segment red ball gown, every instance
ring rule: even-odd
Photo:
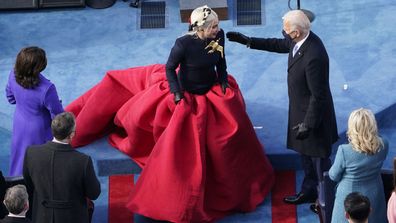
[[[219,84],[215,84],[203,95],[184,92],[184,99],[175,105],[166,76],[165,65],[156,64],[122,70],[108,71],[102,81],[69,105],[66,110],[76,114],[77,130],[72,143],[75,147],[85,145],[109,133],[109,141],[111,145],[131,157],[143,170],[133,190],[128,205],[131,211],[154,219],[175,222],[210,222],[235,212],[248,212],[254,210],[269,193],[274,182],[274,171],[255,133],[246,111],[244,101],[235,79],[227,75],[229,87],[224,95]]]
[[[130,210],[151,218],[176,222],[209,222],[237,211],[247,212],[254,210],[257,205],[262,202],[272,187],[274,180],[273,170],[256,135],[245,110],[244,100],[234,79],[229,74],[228,79],[230,87],[223,96],[220,85],[216,85],[204,95],[185,94],[185,98],[176,106],[166,80],[164,64],[147,66],[107,72],[102,81],[65,108],[76,115],[77,128],[73,143],[75,147],[85,145],[109,133],[109,143],[132,158],[142,169],[141,175],[134,188],[128,206]]]

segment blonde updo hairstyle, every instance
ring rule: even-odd
[[[190,17],[190,28],[188,34],[193,35],[197,33],[198,31],[202,31],[212,27],[214,21],[218,20],[218,16],[216,12],[206,5],[204,5],[193,10]]]
[[[371,155],[377,153],[383,146],[383,140],[379,137],[378,132],[377,124],[374,115],[371,110],[361,108],[356,110],[355,110],[350,114],[348,122],[348,129],[347,133],[348,139],[353,149],[361,153],[365,153]]]

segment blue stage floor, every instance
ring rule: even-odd
[[[107,70],[118,69],[157,63],[165,63],[175,39],[186,32],[187,24],[180,22],[178,1],[166,0],[166,29],[142,30],[138,28],[139,9],[128,7],[128,3],[118,0],[115,5],[107,9],[77,8],[50,9],[31,11],[16,11],[0,12],[0,87],[5,88],[9,72],[12,68],[17,54],[21,48],[30,45],[38,45],[47,51],[48,65],[44,73],[56,86],[65,106],[98,82]],[[396,2],[387,0],[370,0],[352,1],[348,0],[326,1],[304,0],[301,7],[314,11],[316,18],[312,25],[312,30],[321,37],[328,51],[330,59],[330,79],[340,136],[344,139],[348,115],[353,110],[360,107],[370,108],[379,115],[378,123],[382,132],[390,141],[390,153],[384,167],[392,168],[392,160],[395,156],[396,130],[395,116],[396,112],[396,75],[394,69],[396,65],[396,31],[392,22],[396,20]],[[281,169],[298,168],[299,161],[293,152],[285,148],[288,103],[286,77],[287,55],[270,53],[248,49],[244,46],[226,41],[226,53],[228,65],[228,72],[236,78],[246,101],[248,113],[254,125],[260,128],[255,130],[276,168]],[[288,10],[287,1],[262,1],[263,19],[264,23],[259,26],[235,26],[233,11],[233,1],[229,0],[229,20],[221,21],[220,26],[226,31],[238,31],[250,36],[265,37],[281,37],[282,22],[281,17]],[[103,168],[97,163],[97,172],[104,171],[101,178],[103,189],[95,214],[95,222],[107,222],[105,215],[107,208],[107,175],[112,171],[123,173],[130,171],[124,166],[116,169],[110,168],[106,162],[126,160],[125,156],[110,148],[104,138],[80,150],[91,155],[97,160],[103,161]],[[5,95],[0,98],[0,169],[7,174],[13,112],[15,107],[7,103]],[[221,222],[269,222],[271,217],[268,211],[269,204],[267,200],[264,206],[250,216],[238,217],[232,216]],[[298,206],[298,222],[319,222],[308,210],[308,206]],[[301,172],[297,173],[299,183]],[[344,84],[349,87],[344,90]]]

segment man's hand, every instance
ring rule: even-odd
[[[232,41],[240,43],[249,47],[251,42],[251,38],[244,35],[244,34],[237,32],[233,32],[231,31],[226,33],[226,37],[227,37],[229,41]]]
[[[221,88],[224,95],[226,94],[226,89],[229,88],[229,85],[227,81],[225,81],[221,83]]]
[[[299,123],[299,124],[295,126],[291,129],[296,130],[297,130],[296,137],[296,139],[301,140],[306,139],[309,135],[310,130],[309,127],[306,126],[305,123]]]
[[[174,95],[174,100],[175,104],[177,104],[184,98],[183,93],[179,92],[175,92]]]

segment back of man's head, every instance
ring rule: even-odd
[[[64,112],[55,116],[51,124],[51,128],[53,136],[58,140],[63,140],[70,136],[75,130],[75,118],[73,114],[69,112]]]
[[[349,194],[348,194],[344,201],[344,206],[346,214],[347,219],[351,222],[358,223],[362,223],[367,222],[368,217],[370,213],[371,208],[370,207],[370,202],[369,198],[357,192],[353,192]]]
[[[4,200],[4,204],[9,212],[15,215],[19,215],[25,211],[25,214],[28,209],[28,194],[25,186],[20,184],[19,184],[7,189]]]

